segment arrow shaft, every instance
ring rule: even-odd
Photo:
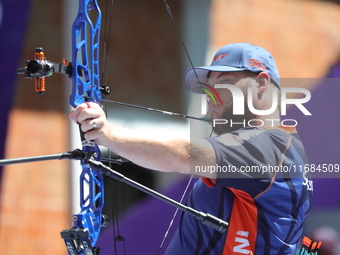
[[[200,118],[182,114],[166,111],[161,110],[148,107],[146,107],[130,104],[114,101],[103,99],[102,98],[101,102],[109,103],[132,108],[149,111],[172,116],[183,118],[191,119],[208,122],[211,122],[211,120],[204,118]]]

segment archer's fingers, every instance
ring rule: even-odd
[[[99,118],[95,118],[97,119],[89,119],[82,122],[81,126],[81,130],[85,133],[86,133],[93,130],[98,130],[102,128],[104,124],[104,123],[103,119]]]
[[[78,121],[78,118],[80,114],[84,109],[88,108],[89,107],[85,104],[80,104],[82,105],[77,106],[70,114],[69,116],[71,120],[73,120],[76,124],[80,123]]]
[[[97,143],[98,134],[97,130],[93,130],[95,129],[87,131],[84,135],[85,139],[91,141],[95,141]]]
[[[77,119],[78,123],[82,123],[87,120],[98,119],[106,118],[105,115],[100,109],[86,108],[78,115]]]
[[[94,103],[86,102],[86,103],[79,105],[75,110],[70,113],[70,118],[76,123],[81,123],[88,119],[98,118],[101,117],[105,117],[105,114],[102,109],[98,104]]]

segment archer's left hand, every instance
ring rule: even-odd
[[[98,104],[90,102],[86,102],[86,103],[79,105],[75,110],[70,113],[70,119],[76,123],[81,125],[81,129],[85,134],[85,139],[95,141],[99,145],[105,146],[108,143],[110,131],[112,127],[108,122],[105,114],[102,108]]]

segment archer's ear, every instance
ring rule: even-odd
[[[270,83],[270,76],[269,74],[265,72],[263,72],[259,73],[256,77],[256,80],[258,84],[258,91],[260,94],[264,94],[263,93],[268,87]]]

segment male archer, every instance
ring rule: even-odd
[[[258,110],[268,110],[273,104],[273,95],[280,93],[279,73],[272,55],[263,48],[244,43],[237,43],[224,46],[218,50],[210,66],[189,69],[185,74],[184,85],[190,92],[203,93],[198,87],[202,80],[213,87],[217,84],[235,85],[244,94],[245,106],[243,115],[233,115],[233,96],[230,90],[225,88],[215,88],[221,99],[220,103],[209,102],[208,117],[212,119],[230,119],[237,123],[245,123],[245,126],[229,125],[216,125],[212,128],[216,136],[193,138],[183,137],[173,132],[139,131],[109,124],[100,106],[93,103],[80,105],[70,114],[70,118],[80,124],[86,138],[108,148],[117,154],[143,167],[164,172],[177,172],[185,174],[192,174],[194,169],[205,169],[213,166],[217,169],[233,169],[233,171],[201,171],[195,172],[199,177],[187,202],[188,206],[213,215],[228,222],[229,226],[225,233],[220,233],[202,224],[190,215],[182,213],[179,226],[167,250],[166,255],[190,254],[199,255],[208,254],[212,255],[249,254],[294,254],[302,239],[304,220],[310,210],[312,193],[312,185],[309,177],[305,172],[279,171],[290,166],[308,164],[308,159],[295,128],[275,126],[263,120],[268,119],[280,119],[279,106],[268,115],[256,115],[249,108],[247,103],[250,96],[253,107]],[[248,172],[244,169],[257,169]]]

